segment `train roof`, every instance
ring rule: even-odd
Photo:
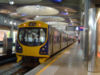
[[[29,22],[25,22],[19,25],[18,24],[18,28],[29,27],[48,27],[48,24],[44,23],[46,22],[38,21],[27,21]]]

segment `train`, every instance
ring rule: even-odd
[[[40,63],[41,63],[45,62],[48,58],[61,50],[66,47],[70,45],[75,42],[75,38],[70,37],[69,35],[64,33],[65,32],[61,32],[55,28],[53,28],[53,27],[49,25],[44,22],[40,21],[31,21],[23,23],[19,25],[18,26],[18,31],[16,43],[16,52],[17,62],[23,61],[24,59],[29,58],[27,59],[33,58],[37,58]]]

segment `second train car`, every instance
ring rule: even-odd
[[[18,27],[18,32],[16,46],[16,50],[17,62],[18,62],[26,58],[27,57],[33,57],[38,58],[40,63],[42,63],[52,55],[56,53],[67,46],[73,43],[74,42],[74,38],[69,38],[67,34],[65,34],[62,32],[60,32],[56,29],[50,26],[43,22],[39,21],[29,21],[31,22],[26,22],[22,24],[21,23]]]

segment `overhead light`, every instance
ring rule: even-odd
[[[26,14],[22,13],[21,16],[28,16]]]
[[[10,22],[11,26],[13,23],[11,20]]]
[[[42,15],[42,16],[47,15],[55,15],[59,14],[59,10],[56,9],[51,7],[38,5],[28,5],[30,6],[25,6],[17,8],[16,10],[18,14],[25,14],[25,15],[33,17],[33,16]]]
[[[36,16],[37,19],[39,16]]]
[[[4,23],[7,23],[7,20],[4,20]]]
[[[16,25],[16,22],[14,22],[14,25]]]
[[[15,2],[13,0],[9,0],[9,4],[12,5],[14,5]]]
[[[78,31],[79,29],[79,27],[76,27],[75,30]]]
[[[46,22],[47,24],[52,25],[63,25],[67,26],[69,24],[65,22],[55,22],[51,21],[53,22]]]
[[[61,12],[62,15],[68,15],[68,12]]]
[[[57,2],[59,2],[57,3],[64,1],[62,0],[52,0],[50,1]]]
[[[56,16],[37,16],[33,19],[35,20],[46,21],[64,21],[66,20],[62,17]]]

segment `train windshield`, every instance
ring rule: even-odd
[[[46,28],[20,28],[19,30],[19,34],[18,38],[21,43],[28,46],[38,46],[44,43],[46,39]]]

